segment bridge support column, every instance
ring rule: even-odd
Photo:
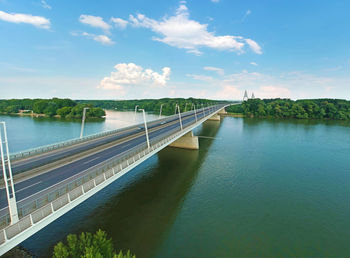
[[[226,111],[225,108],[222,108],[217,114],[220,115],[224,115],[228,113]]]
[[[221,117],[220,119],[220,115],[224,115],[228,113],[226,112],[225,108],[222,108],[221,110],[212,116],[207,120],[212,121],[220,121]]]
[[[208,119],[210,121],[220,121],[220,115],[219,114],[215,114]]]
[[[199,144],[198,137],[193,135],[193,132],[191,131],[189,132],[169,145],[167,146],[172,147],[180,148],[196,150],[199,149]]]

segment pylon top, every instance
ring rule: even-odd
[[[244,101],[249,99],[247,91],[245,89],[243,100]]]

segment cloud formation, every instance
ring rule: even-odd
[[[52,8],[45,0],[41,0],[41,4],[43,8],[48,9],[52,9]]]
[[[262,50],[260,46],[254,41],[250,39],[245,39],[246,42],[253,51],[258,54],[262,54]]]
[[[103,18],[98,16],[86,15],[82,14],[84,15],[80,15],[79,20],[81,23],[89,25],[96,28],[100,28],[106,31],[108,31],[111,27],[111,25],[110,25],[104,21],[103,22]]]
[[[39,16],[34,16],[30,14],[12,13],[8,13],[1,11],[0,12],[0,20],[1,20],[13,23],[23,23],[30,24],[36,27],[40,28],[49,29],[51,24],[49,19]]]
[[[127,27],[128,21],[124,20],[120,18],[116,18],[112,17],[111,20],[114,23],[115,27],[119,28],[120,29],[125,29]]]
[[[98,35],[85,32],[81,33],[82,36],[85,36],[94,40],[104,45],[113,45],[114,43],[108,36],[104,35]],[[77,34],[72,34],[75,35]]]
[[[188,9],[184,3],[177,8],[175,16],[165,17],[159,21],[149,18],[142,14],[137,14],[136,16],[130,15],[129,18],[131,24],[135,27],[141,27],[149,29],[162,37],[153,37],[153,40],[161,42],[177,48],[186,49],[188,53],[193,53],[200,56],[203,53],[198,49],[205,47],[217,50],[223,51],[225,50],[239,53],[243,53],[246,44],[250,47],[252,51],[258,54],[262,54],[261,48],[256,42],[251,39],[246,39],[240,36],[226,35],[222,36],[218,36],[213,32],[208,31],[208,24],[202,24],[197,21],[190,19]]]
[[[219,75],[224,75],[224,70],[221,68],[214,67],[208,66],[206,66],[202,69],[209,71],[213,71],[217,73]]]
[[[111,72],[110,76],[103,78],[97,88],[108,90],[116,90],[123,91],[128,90],[124,87],[134,87],[141,86],[145,89],[147,89],[143,86],[165,86],[170,77],[171,69],[167,67],[162,68],[162,73],[157,73],[150,69],[146,69],[133,63],[120,63],[114,66],[115,71]]]

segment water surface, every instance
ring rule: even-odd
[[[348,257],[350,252],[350,123],[328,121],[247,119],[227,117],[221,122],[206,122],[195,130],[196,135],[209,137],[200,139],[200,150],[195,151],[167,148],[103,190],[23,243],[24,246],[40,257],[50,257],[54,243],[65,238],[66,234],[103,229],[111,236],[118,249],[130,249],[139,257]],[[37,130],[42,130],[42,123],[37,127],[21,117],[18,130],[33,126],[27,137],[38,134]],[[61,135],[64,139],[62,130],[56,130],[55,122],[43,122],[48,129],[45,134]],[[79,123],[64,126],[71,135],[79,134]],[[107,129],[108,117],[106,121],[95,125],[96,131]],[[10,148],[21,150],[17,140]]]

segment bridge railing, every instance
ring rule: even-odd
[[[9,158],[13,161],[26,158],[47,152],[71,146],[89,141],[119,133],[122,133],[132,129],[135,129],[139,127],[143,127],[143,122],[138,124],[134,125],[114,130],[112,130],[86,136],[82,138],[78,138],[47,145],[11,154]],[[156,123],[170,121],[175,119],[179,116],[176,114],[174,115],[168,116],[164,118],[153,120],[147,123],[151,126]],[[191,110],[180,114],[184,116],[194,113],[195,111]],[[197,112],[201,110],[202,109],[197,109]]]
[[[62,181],[57,185],[55,185],[55,189],[49,189],[43,192],[37,194],[38,196],[34,201],[23,203],[18,202],[18,209],[19,217],[22,218],[30,214],[34,211],[61,197],[62,196],[80,186],[88,182],[94,178],[98,178],[102,174],[114,167],[117,172],[121,171],[138,159],[142,157],[142,153],[148,152],[148,148],[145,142],[118,155],[118,157],[113,157],[107,160],[102,163],[98,164],[98,168],[92,167],[80,173]],[[0,217],[0,228],[8,225],[10,221],[10,215],[6,214]],[[152,147],[169,137],[167,136],[159,136],[151,139],[150,143]],[[177,127],[167,133],[171,135],[177,132],[181,132],[180,127]],[[188,123],[184,128],[193,125]],[[210,116],[209,111],[205,116]],[[144,135],[139,137],[145,137]]]

